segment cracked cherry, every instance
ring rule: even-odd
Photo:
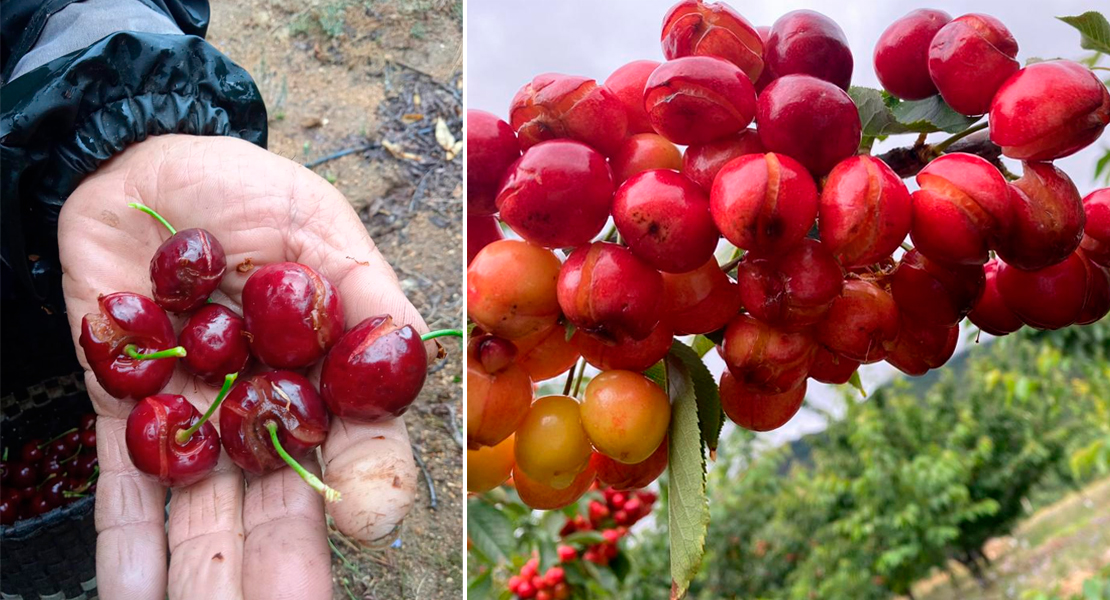
[[[102,387],[112,396],[121,399],[140,399],[160,392],[172,376],[177,358],[185,355],[184,347],[176,346],[173,327],[165,311],[149,298],[130,292],[118,292],[98,298],[99,312],[86,314],[83,318],[79,341],[91,369]]]
[[[218,304],[207,304],[192,314],[186,322],[179,336],[179,342],[187,353],[181,362],[187,369],[197,375],[206,383],[212,386],[220,386],[226,375],[244,371],[250,357],[250,349],[246,332],[244,319],[226,307]]]
[[[959,17],[944,25],[933,37],[928,52],[928,69],[930,77],[944,100],[954,111],[967,115],[981,115],[988,112],[995,94],[1007,79],[1021,68],[1015,57],[1018,51],[1018,44],[1008,29],[996,18],[982,14],[968,14]]]
[[[751,252],[745,255],[738,267],[737,276],[741,302],[752,316],[767,323],[790,330],[795,330],[819,323],[843,286],[843,273],[840,266],[820,241],[806,238],[784,252],[772,253]]]
[[[700,0],[682,0],[669,9],[664,18],[661,34],[661,42],[664,56],[669,60],[687,56],[714,56],[727,60],[742,70],[752,82],[757,81],[765,68],[763,39],[748,21],[725,2],[704,2]]]
[[[616,342],[626,339],[642,340],[650,335],[659,321],[663,287],[661,275],[638,258],[628,249],[616,244],[600,242],[578,247],[561,267],[557,284],[557,299],[566,317],[577,327],[602,338]]]
[[[533,146],[544,141],[562,138],[578,140],[606,155],[612,154],[628,133],[628,116],[623,102],[604,85],[598,85],[595,80],[584,77],[551,73],[546,73],[537,76],[516,93],[510,107],[510,122],[518,137],[520,148],[526,151]]]
[[[771,252],[783,251],[799,242],[811,229],[818,212],[818,200],[816,184],[804,166],[789,156],[769,152],[765,154],[750,154],[734,159],[721,169],[714,180],[710,193],[710,208],[713,221],[724,237],[738,247],[747,250]]]
[[[747,128],[737,134],[707,143],[688,146],[683,154],[681,172],[708,192],[711,190],[715,177],[724,166],[734,159],[747,154],[763,154],[765,151],[755,129]]]
[[[244,316],[251,349],[258,358],[271,367],[287,369],[307,366],[322,358],[344,332],[344,314],[339,294],[330,281],[309,267],[299,263],[285,262],[268,265],[255,272],[245,284],[242,294]]]
[[[206,420],[202,422],[202,415],[184,396],[175,394],[157,394],[145,398],[135,405],[128,417],[125,432],[126,447],[132,462],[138,470],[157,479],[160,484],[167,487],[187,486],[204,478],[215,468],[220,452],[220,438],[214,426]]]
[[[130,207],[140,210],[154,217],[170,231],[171,237],[161,244],[155,252],[150,264],[150,273],[152,284],[152,298],[164,309],[177,313],[187,312],[201,306],[221,282],[226,270],[226,256],[221,244],[211,233],[204,229],[194,228],[178,231],[160,215],[148,207],[137,203],[130,203]]]
[[[1088,259],[1104,267],[1110,268],[1110,188],[1104,188],[1093,191],[1082,199],[1086,220],[1081,246]]]
[[[845,268],[865,266],[879,261],[896,250],[910,232],[913,213],[911,196],[902,180],[885,162],[870,156],[853,156],[841,162],[830,172],[820,196],[818,225],[821,240]]]
[[[1064,261],[1079,247],[1083,237],[1086,217],[1079,191],[1068,175],[1050,163],[1026,163],[1022,177],[1010,184],[1013,220],[1008,234],[999,240],[996,250],[999,258],[1008,265],[1029,271],[1043,269]]]
[[[739,132],[751,124],[756,112],[756,93],[751,81],[739,68],[723,59],[707,56],[688,56],[663,63],[649,76],[644,93],[644,104],[653,128],[661,135],[675,144],[685,145],[707,143]]]
[[[984,269],[978,265],[952,265],[940,263],[929,259],[915,249],[905,253],[890,279],[891,292],[902,314],[925,324],[939,326],[954,326],[968,314],[982,293],[985,283]]]
[[[746,389],[763,394],[779,394],[797,388],[805,379],[813,362],[817,348],[816,342],[808,333],[783,331],[758,320],[747,314],[741,314],[732,320],[725,331],[720,353],[732,376]]]
[[[366,422],[375,422],[401,416],[415,400],[426,379],[428,358],[422,338],[411,325],[397,326],[389,314],[367,318],[345,333],[325,358],[320,380],[320,392],[331,413],[344,418]]]
[[[223,446],[231,460],[245,471],[257,475],[272,472],[288,464],[315,490],[323,495],[327,501],[339,501],[339,493],[326,485],[316,476],[304,469],[297,461],[306,457],[326,439],[329,429],[329,416],[324,401],[306,378],[293,372],[276,370],[263,373],[237,383],[220,406],[220,420]]]
[[[844,284],[841,294],[835,299],[824,320],[818,325],[817,336],[820,343],[837,354],[865,364],[877,362],[886,357],[886,346],[894,341],[898,334],[900,319],[898,308],[892,295],[874,282],[857,279],[847,279]]]

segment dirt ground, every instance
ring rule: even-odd
[[[262,90],[269,111],[269,150],[305,164],[348,149],[362,149],[312,167],[345,194],[362,218],[375,241],[400,278],[403,289],[433,329],[459,326],[462,322],[462,156],[448,160],[444,146],[462,138],[461,0],[214,0],[208,40],[252,74]],[[332,530],[334,597],[351,599],[458,598],[462,589],[462,410],[460,345],[448,338],[449,359],[435,367],[420,398],[406,416],[410,437],[426,474],[420,478],[416,502],[400,533],[400,547],[361,548]]]

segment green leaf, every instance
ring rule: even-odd
[[[851,375],[851,376],[847,383],[859,391],[862,397],[867,398],[867,393],[862,383],[858,370]]]
[[[565,324],[565,341],[569,342],[574,334],[576,330],[575,325],[568,320]]]
[[[921,133],[929,133],[940,130],[950,133],[959,133],[974,124],[979,119],[974,117],[967,117],[956,112],[947,105],[939,95],[934,96],[918,101],[901,102],[891,109],[898,122],[911,131]]]
[[[704,335],[700,334],[694,336],[692,347],[699,357],[703,357],[717,345],[715,343]]]
[[[698,422],[698,409],[693,380],[684,362],[677,358],[667,361],[667,376],[672,403],[672,413],[669,439],[668,494],[672,598],[682,598],[697,573],[704,554],[709,515],[706,487],[705,457]]]
[[[698,412],[698,416],[702,440],[710,450],[716,450],[724,417],[719,396],[719,389],[715,380],[702,361],[701,357],[689,347],[675,340],[668,356],[676,358],[681,361],[686,371],[692,379]]]
[[[973,124],[979,119],[966,117],[954,111],[937,95],[918,101],[902,101],[882,91],[876,89],[854,86],[849,89],[849,94],[857,106],[865,139],[860,146],[869,145],[866,137],[877,138],[895,134],[914,133],[931,133],[940,131],[959,133]]]
[[[664,363],[662,360],[643,372],[644,376],[651,380],[665,390],[666,388],[666,373]]]
[[[1056,17],[1060,20],[1072,26],[1081,33],[1081,48],[1106,53],[1110,53],[1110,25],[1105,16],[1095,11],[1089,11],[1077,16]]]
[[[623,581],[627,576],[631,570],[631,563],[626,552],[620,552],[615,558],[610,561],[608,565],[619,581]]]
[[[468,500],[467,509],[468,536],[478,550],[489,559],[495,563],[508,562],[510,555],[514,552],[515,541],[512,524],[507,516],[495,507],[491,505],[476,499]]]
[[[1106,149],[1103,155],[1096,164],[1096,169],[1095,176],[1096,180],[1101,179],[1104,184],[1110,185],[1110,149]]]

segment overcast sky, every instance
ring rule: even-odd
[[[508,0],[468,0],[467,4],[466,107],[486,110],[505,118],[514,92],[538,73],[556,72],[593,77],[600,82],[619,66],[638,59],[663,60],[659,40],[662,18],[673,2],[669,0],[567,0],[555,2]],[[1088,53],[1080,48],[1078,31],[1052,17],[1075,15],[1091,10],[1106,10],[1106,4],[1092,0],[1057,0],[1051,3],[1016,0],[944,1],[924,3],[901,0],[820,2],[787,0],[776,2],[733,2],[733,6],[754,25],[769,25],[787,11],[804,8],[818,10],[835,20],[844,30],[856,59],[852,84],[879,88],[871,60],[874,45],[883,30],[895,19],[918,7],[938,8],[957,16],[969,12],[983,12],[999,18],[1013,33],[1020,47],[1018,59],[1023,63],[1030,57],[1078,59]],[[1096,187],[1093,177],[1095,163],[1110,142],[1110,135],[1104,135],[1102,141],[1056,164],[1070,174],[1084,195]],[[805,411],[784,428],[768,436],[768,441],[779,442],[822,428],[822,419],[815,413]],[[834,408],[839,391],[818,384],[812,385],[806,401]],[[893,369],[881,363],[865,367],[860,373],[869,389],[892,376]],[[912,143],[913,137],[898,136],[876,146],[876,152]],[[724,365],[711,353],[710,367],[718,374]],[[1020,174],[1020,167],[1011,163],[1011,170]]]

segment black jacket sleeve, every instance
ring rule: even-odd
[[[248,73],[199,37],[207,31],[208,3],[195,0],[141,0],[172,19],[185,35],[116,32],[79,51],[57,58],[8,82],[17,61],[33,47],[49,17],[75,0],[23,1],[6,2],[2,20],[4,85],[0,93],[0,209],[3,321],[0,331],[3,342],[3,395],[17,386],[73,369],[76,363],[65,315],[58,258],[57,219],[63,203],[84,177],[129,145],[155,135],[175,133],[236,136],[264,147],[266,142],[266,112],[259,91]]]

